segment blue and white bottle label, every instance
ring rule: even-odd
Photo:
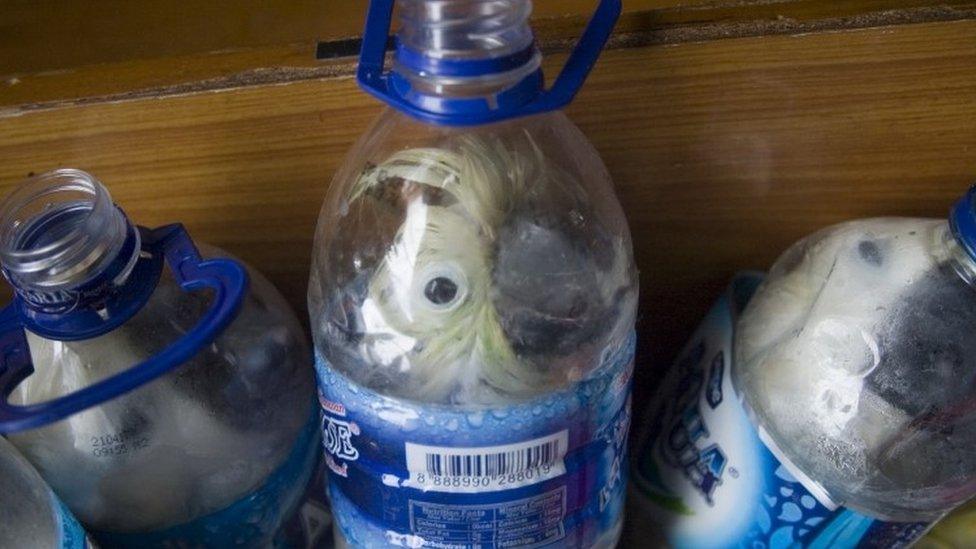
[[[743,302],[742,288],[754,289],[756,278],[737,280],[739,292],[722,297],[703,322],[661,386],[658,399],[650,408],[652,421],[639,449],[634,467],[636,492],[661,527],[668,542],[676,547],[707,548],[746,547],[752,548],[903,547],[909,545],[928,529],[927,523],[900,523],[880,521],[834,505],[817,485],[782,459],[769,438],[758,432],[734,391],[730,377],[733,330],[733,302]]]
[[[60,529],[61,549],[86,549],[93,546],[86,533],[80,524],[70,511],[53,492],[50,495],[53,508]]]
[[[330,469],[330,497],[338,527],[351,547],[501,548],[506,547],[539,547],[553,544],[584,547],[611,544],[620,533],[626,481],[626,441],[630,418],[630,394],[634,347],[634,337],[610,354],[594,375],[564,391],[521,404],[506,407],[464,410],[443,405],[421,404],[379,395],[347,380],[319,356],[316,365],[324,417],[325,460]]]

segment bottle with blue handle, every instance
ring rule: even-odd
[[[281,296],[263,277],[219,250],[205,248],[205,260],[180,224],[148,229],[133,224],[94,177],[80,170],[61,169],[30,178],[0,205],[0,266],[15,292],[13,302],[0,312],[0,430],[28,459],[98,542],[107,546],[261,546],[270,542],[285,515],[296,505],[315,463],[319,436],[319,408],[314,405],[311,361],[300,326]]]
[[[55,495],[33,467],[9,442],[0,436],[0,547],[40,547],[56,549],[85,549],[90,546],[82,527]]]
[[[364,135],[334,177],[316,232],[309,295],[320,399],[324,414],[324,446],[338,545],[360,547],[614,547],[622,525],[637,283],[629,231],[606,169],[592,145],[560,110],[572,100],[596,61],[620,13],[619,0],[603,0],[556,80],[547,89],[541,69],[541,56],[529,24],[532,3],[522,0],[431,2],[404,0],[398,3],[400,22],[391,69],[383,67],[394,1],[370,2],[358,74],[360,86],[389,105]]]

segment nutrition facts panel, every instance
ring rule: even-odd
[[[566,509],[566,488],[564,487],[531,497],[513,501],[484,505],[447,505],[410,501],[410,526],[413,534],[424,539],[426,547],[464,547],[472,549],[491,549],[513,547],[538,547],[561,539],[565,534],[563,525]]]

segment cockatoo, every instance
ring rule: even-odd
[[[459,136],[451,148],[417,148],[400,151],[365,171],[349,190],[349,205],[396,196],[404,205],[401,225],[364,286],[355,321],[342,320],[347,325],[356,325],[357,354],[370,365],[385,367],[397,394],[426,402],[485,403],[534,394],[548,389],[573,375],[582,376],[592,360],[572,356],[579,348],[602,347],[600,336],[614,330],[615,299],[635,283],[623,237],[612,235],[592,219],[588,198],[580,183],[548,161],[529,133],[507,138],[472,135]]]

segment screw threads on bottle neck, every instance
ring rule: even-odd
[[[534,47],[534,37],[528,21],[533,7],[530,0],[400,0],[400,26],[398,32],[398,53],[395,64],[395,71],[410,82],[412,88],[424,95],[451,97],[469,97],[488,96],[511,88],[538,70],[541,64],[541,55]],[[460,74],[440,71],[423,66],[416,59],[421,59],[429,65],[457,62],[482,62],[507,58],[519,60],[513,64],[500,64],[505,68],[472,74]]]
[[[139,246],[125,246],[127,239],[138,238],[138,233],[119,209],[115,207],[107,190],[93,176],[80,170],[60,169],[31,178],[6,199],[0,208],[0,263],[6,276],[19,292],[37,294],[64,292],[86,284],[100,277],[116,282],[125,277],[138,257]],[[132,257],[119,258],[124,248]]]

